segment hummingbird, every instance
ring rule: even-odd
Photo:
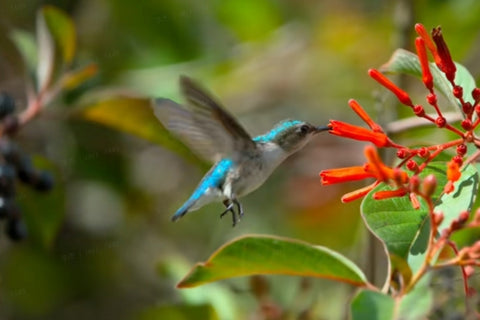
[[[230,212],[234,227],[244,214],[244,210],[238,199],[248,194],[258,188],[286,158],[303,148],[312,137],[320,132],[329,130],[328,126],[316,126],[304,121],[287,119],[278,123],[269,131],[264,134],[252,138],[233,116],[214,98],[195,81],[185,76],[180,76],[180,89],[187,103],[182,105],[165,98],[157,98],[153,100],[152,107],[155,115],[167,129],[177,135],[196,153],[214,164],[211,169],[207,172],[191,195],[186,201],[174,214],[170,220],[175,221],[182,217],[188,212],[195,210],[211,202],[222,202],[226,209],[219,216],[221,217]]]

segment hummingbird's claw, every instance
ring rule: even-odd
[[[233,222],[232,226],[235,227],[238,222],[239,222],[241,217],[243,217],[244,213],[243,208],[241,204],[238,200],[234,199],[230,200],[229,198],[228,200],[224,200],[223,202],[224,206],[225,204],[226,210],[221,213],[220,218],[224,218],[222,217],[229,212],[231,212],[232,216],[232,220]],[[238,212],[239,213],[235,212],[234,206],[235,204]]]

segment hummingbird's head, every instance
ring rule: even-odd
[[[320,127],[312,125],[307,122],[296,120],[284,120],[275,125],[270,131],[263,135],[254,138],[253,141],[260,143],[266,143],[270,142],[276,144],[288,153],[293,153],[303,148],[310,139],[317,133],[328,130],[328,127]]]

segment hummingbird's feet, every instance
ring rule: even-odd
[[[220,217],[223,218],[223,216],[229,212],[231,212],[232,216],[233,225],[231,226],[235,227],[238,222],[240,221],[241,217],[243,217],[244,213],[243,208],[241,204],[238,200],[234,199],[228,199],[223,201],[224,206],[225,205],[226,209],[225,211],[221,213]],[[235,212],[234,204],[236,206],[237,212]]]

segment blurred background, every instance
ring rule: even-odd
[[[203,286],[196,289],[176,290],[175,285],[197,261],[204,261],[222,244],[244,234],[267,234],[295,238],[336,249],[358,263],[374,283],[382,285],[386,263],[380,251],[372,249],[372,242],[360,218],[359,202],[340,204],[341,195],[362,185],[356,184],[322,187],[318,175],[322,169],[363,164],[363,145],[324,134],[315,138],[304,150],[287,160],[260,189],[242,200],[246,213],[240,224],[232,228],[230,219],[218,219],[223,205],[211,204],[175,223],[170,223],[170,217],[194,189],[208,167],[176,141],[160,138],[156,140],[129,133],[155,127],[153,113],[137,117],[130,115],[136,103],[131,101],[130,111],[124,114],[125,106],[112,105],[106,116],[125,120],[123,128],[109,126],[98,116],[85,117],[82,112],[92,106],[96,96],[166,97],[182,102],[178,89],[178,78],[182,73],[200,81],[232,112],[252,135],[262,134],[283,118],[297,118],[321,125],[335,119],[361,124],[348,107],[347,100],[355,97],[381,124],[408,114],[366,74],[367,69],[382,66],[397,47],[412,48],[414,22],[421,22],[429,29],[441,24],[454,60],[461,62],[477,77],[480,71],[480,2],[472,0],[379,1],[247,0],[206,1],[184,0],[87,0],[29,1],[1,0],[0,5],[0,90],[12,94],[21,110],[26,102],[22,61],[9,35],[14,29],[35,33],[36,12],[42,5],[51,4],[63,10],[72,18],[77,30],[77,52],[75,65],[98,64],[98,75],[78,88],[65,93],[15,136],[15,141],[41,165],[55,173],[55,190],[46,196],[20,188],[17,195],[29,232],[29,237],[21,242],[13,242],[0,232],[0,319],[346,319],[349,298],[355,293],[352,287],[328,281],[275,276],[233,279]],[[424,95],[422,84],[415,79],[397,79],[406,90]],[[267,302],[256,294],[259,287],[268,292]]]

